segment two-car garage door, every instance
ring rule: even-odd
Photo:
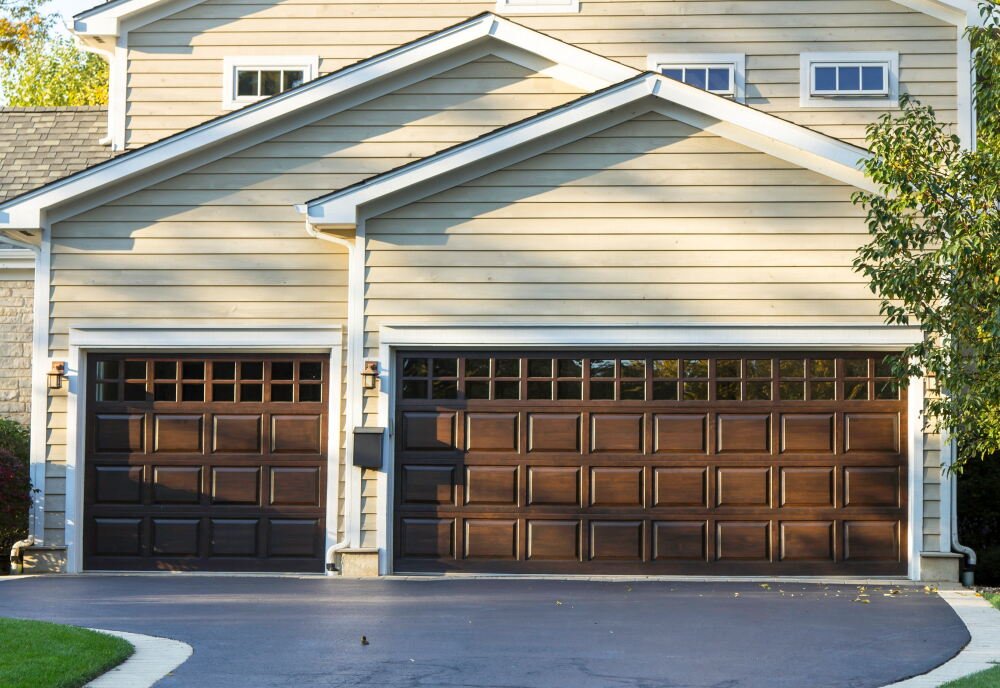
[[[394,563],[396,571],[448,571],[730,574],[906,574],[906,404],[879,353],[714,353],[680,352],[537,352],[415,352],[399,355],[395,468]]]

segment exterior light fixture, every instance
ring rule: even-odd
[[[376,388],[379,372],[379,366],[377,361],[366,361],[362,373],[361,372],[362,378],[363,388],[371,390]]]
[[[61,389],[63,380],[65,377],[65,362],[59,361],[53,361],[51,369],[47,374],[47,385],[48,389],[53,390]]]

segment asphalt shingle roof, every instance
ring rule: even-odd
[[[112,157],[111,147],[97,143],[107,134],[107,109],[102,106],[58,107],[0,108],[0,202],[44,185]]]

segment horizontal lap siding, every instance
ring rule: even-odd
[[[877,117],[878,110],[799,109],[799,53],[806,51],[900,51],[901,88],[935,107],[946,122],[956,119],[956,85],[955,28],[890,0],[844,0],[833,3],[820,0],[652,0],[645,2],[599,0],[582,3],[580,14],[513,16],[514,21],[643,70],[650,52],[742,52],[747,54],[747,104],[846,140],[863,141],[865,126]],[[493,3],[471,2],[423,3],[410,0],[393,3],[303,0],[267,3],[236,0],[210,0],[130,33],[128,89],[130,146],[152,141],[221,113],[222,59],[228,55],[306,54],[320,56],[320,73],[327,73],[494,8]],[[432,93],[411,94],[411,107],[435,107]],[[500,78],[482,66],[475,76],[485,80]],[[488,107],[506,107],[496,96]]]
[[[349,111],[332,116],[61,222],[54,226],[51,281],[50,348],[55,359],[67,357],[69,328],[96,322],[163,326],[346,324],[348,259],[343,248],[308,237],[294,205],[580,96],[580,91],[512,64],[488,56]],[[55,395],[49,401],[49,479],[47,483],[47,543],[63,543],[65,472],[65,396]],[[440,111],[408,109],[408,98],[420,93],[437,94]],[[499,98],[506,108],[494,111],[481,106],[489,98]]]

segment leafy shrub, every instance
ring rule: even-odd
[[[9,566],[8,552],[13,544],[27,535],[28,527],[28,516],[31,504],[31,489],[28,461],[5,449],[0,449],[0,572],[5,572]]]
[[[29,452],[30,434],[27,427],[13,420],[5,418],[0,418],[0,449],[5,450],[11,453],[27,462],[29,459]]]
[[[968,462],[958,480],[957,498],[959,538],[962,543],[974,549],[977,553],[976,582],[983,585],[1000,585],[1000,455],[994,455],[979,461]]]

